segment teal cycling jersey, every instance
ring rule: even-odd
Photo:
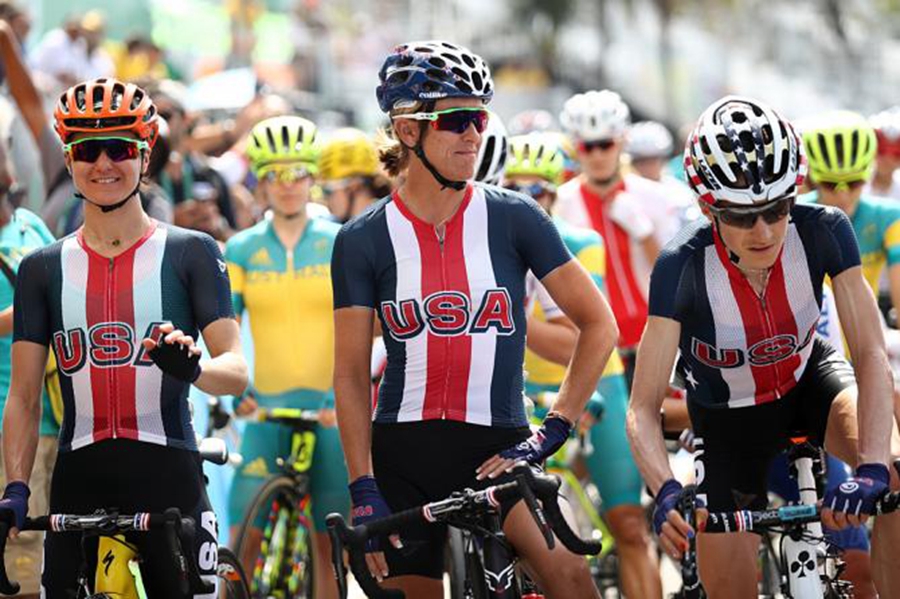
[[[860,251],[863,274],[873,291],[878,292],[879,282],[883,269],[900,263],[900,201],[877,196],[864,194],[861,197],[851,220]],[[800,197],[801,202],[819,203],[818,193],[814,191]]]
[[[27,254],[36,249],[47,245],[56,240],[42,220],[32,212],[20,208],[15,210],[9,223],[0,230],[0,259],[3,263],[1,267],[5,276],[0,277],[0,311],[8,309],[13,304],[14,292],[14,280],[21,261]],[[10,358],[12,341],[12,334],[0,336],[0,414],[2,414],[9,389],[11,374]],[[55,435],[59,430],[45,391],[43,401],[43,407],[40,431],[41,435]]]

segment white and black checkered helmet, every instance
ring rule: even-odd
[[[619,138],[627,132],[630,122],[630,112],[628,107],[617,93],[609,90],[591,91],[574,95],[566,101],[559,118],[561,124],[568,134],[579,140],[590,141]]]
[[[684,154],[684,163],[689,183],[701,201],[713,205],[723,202],[747,206],[762,204],[795,193],[804,180],[807,168],[802,141],[790,123],[762,102],[745,97],[727,96],[715,102],[705,110],[687,141]]]
[[[491,111],[486,130],[482,135],[482,141],[476,162],[475,180],[481,182],[493,185],[499,185],[504,174],[508,152],[508,137],[506,128],[499,116]]]
[[[626,151],[633,159],[652,158],[666,158],[672,156],[673,144],[673,139],[671,134],[665,126],[655,121],[642,121],[633,124],[628,130],[626,147]]]

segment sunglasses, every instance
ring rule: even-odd
[[[311,176],[310,171],[302,167],[271,167],[261,174],[260,178],[271,184],[277,183],[286,184],[292,184]]]
[[[612,139],[601,139],[603,140],[586,141],[582,140],[578,142],[578,148],[581,153],[590,154],[594,149],[599,149],[603,151],[608,151],[616,145],[616,141]]]
[[[489,118],[489,113],[484,107],[459,107],[433,112],[397,115],[393,118],[401,118],[430,121],[433,129],[441,131],[448,131],[457,134],[461,134],[468,130],[469,126],[473,125],[479,134],[485,132]]]
[[[99,158],[102,152],[113,162],[120,162],[138,158],[142,150],[149,150],[149,144],[144,141],[121,137],[91,137],[75,141],[65,145],[64,150],[72,156],[73,160],[80,162],[95,163]]]
[[[525,194],[533,198],[537,198],[543,195],[551,195],[555,194],[556,190],[555,186],[546,182],[541,181],[528,184],[522,184],[511,182],[504,184],[506,188],[512,191]]]
[[[837,191],[856,190],[865,185],[867,181],[864,179],[856,179],[858,180],[836,182],[828,181],[817,181],[818,186],[830,191]]]
[[[788,197],[771,203],[763,207],[743,209],[727,209],[710,207],[710,211],[724,224],[741,229],[752,229],[760,216],[766,224],[772,225],[777,223],[788,216],[795,202],[795,197]]]

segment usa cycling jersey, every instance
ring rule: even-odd
[[[681,360],[679,366],[687,383],[688,399],[705,407],[738,408],[777,400],[794,387],[805,369],[811,350],[822,301],[822,286],[825,275],[835,277],[847,269],[860,265],[860,255],[850,222],[840,210],[809,205],[797,205],[792,211],[782,251],[771,271],[762,297],[758,296],[742,273],[732,262],[719,237],[706,220],[690,225],[664,249],[656,263],[651,280],[649,314],[676,320],[681,324],[680,342]]]
[[[332,262],[335,309],[358,306],[376,309],[382,324],[389,359],[379,392],[375,421],[382,423],[445,419],[496,427],[527,427],[523,398],[523,362],[526,326],[524,306],[526,274],[530,268],[540,279],[572,258],[546,213],[531,198],[492,186],[468,187],[463,201],[440,237],[436,228],[413,215],[396,193],[380,201],[343,227],[336,240]]]
[[[220,318],[233,318],[229,281],[225,262],[214,240],[207,234],[155,223],[139,241],[115,258],[102,257],[87,246],[80,231],[28,255],[20,266],[14,305],[14,341],[28,341],[52,347],[58,363],[64,413],[60,433],[60,450],[74,450],[108,438],[123,438],[193,450],[197,449],[187,401],[190,385],[162,372],[151,360],[140,343],[166,321],[196,339],[198,331]]]

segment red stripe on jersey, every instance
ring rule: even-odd
[[[760,299],[746,278],[729,259],[727,250],[715,234],[715,246],[719,257],[726,267],[733,295],[740,311],[748,349],[766,338],[765,324],[765,317]],[[766,381],[766,368],[757,367],[749,364],[755,386],[754,396],[757,403],[762,403],[766,400],[763,394],[767,388]],[[745,359],[749,360],[749,352]]]
[[[624,347],[632,347],[638,344],[646,324],[648,313],[648,304],[635,277],[631,253],[631,239],[627,232],[606,217],[606,208],[611,200],[621,191],[625,190],[625,184],[622,180],[604,198],[590,191],[583,183],[581,187],[582,199],[594,229],[603,237],[606,248],[606,281],[610,303],[620,330],[619,346]]]
[[[802,340],[799,334],[796,318],[788,299],[783,262],[780,254],[770,274],[765,294],[769,314],[778,315],[777,329],[780,335],[791,335],[798,345]],[[781,396],[795,386],[796,382],[794,374],[801,363],[801,356],[797,353],[792,353],[788,358],[775,362],[774,367],[776,371],[775,379],[777,395]]]
[[[454,412],[454,416],[461,417],[466,413],[468,388],[472,351],[472,340],[467,331],[462,334],[447,338],[450,346],[449,365],[453,374],[448,382],[446,410]],[[467,274],[463,239],[464,223],[464,212],[460,209],[459,218],[454,218],[446,227],[444,246],[444,262],[445,284],[447,289],[457,291],[469,298],[469,318],[477,306],[471,306],[472,301]]]
[[[107,294],[110,288],[110,261],[101,259],[88,255],[88,270],[85,309],[88,329],[87,351],[92,351],[90,337],[93,327],[107,321],[105,310],[107,303]],[[89,358],[93,411],[93,442],[103,439],[113,427],[112,419],[111,402],[109,391],[109,370],[96,366]]]
[[[134,333],[135,352],[140,350],[140,337],[144,332],[135,330],[133,280],[135,250],[140,243],[115,259],[112,314],[115,314],[115,320],[129,326]],[[115,393],[113,399],[116,406],[117,424],[119,435],[126,438],[137,439],[136,398],[136,371],[131,362],[114,368]]]
[[[426,388],[424,400],[422,418],[427,419],[442,418],[442,412],[444,389],[449,372],[447,338],[439,337],[427,331],[427,361]],[[443,290],[441,249],[434,229],[414,221],[413,227],[418,240],[421,264],[421,293],[423,302],[432,294]]]

